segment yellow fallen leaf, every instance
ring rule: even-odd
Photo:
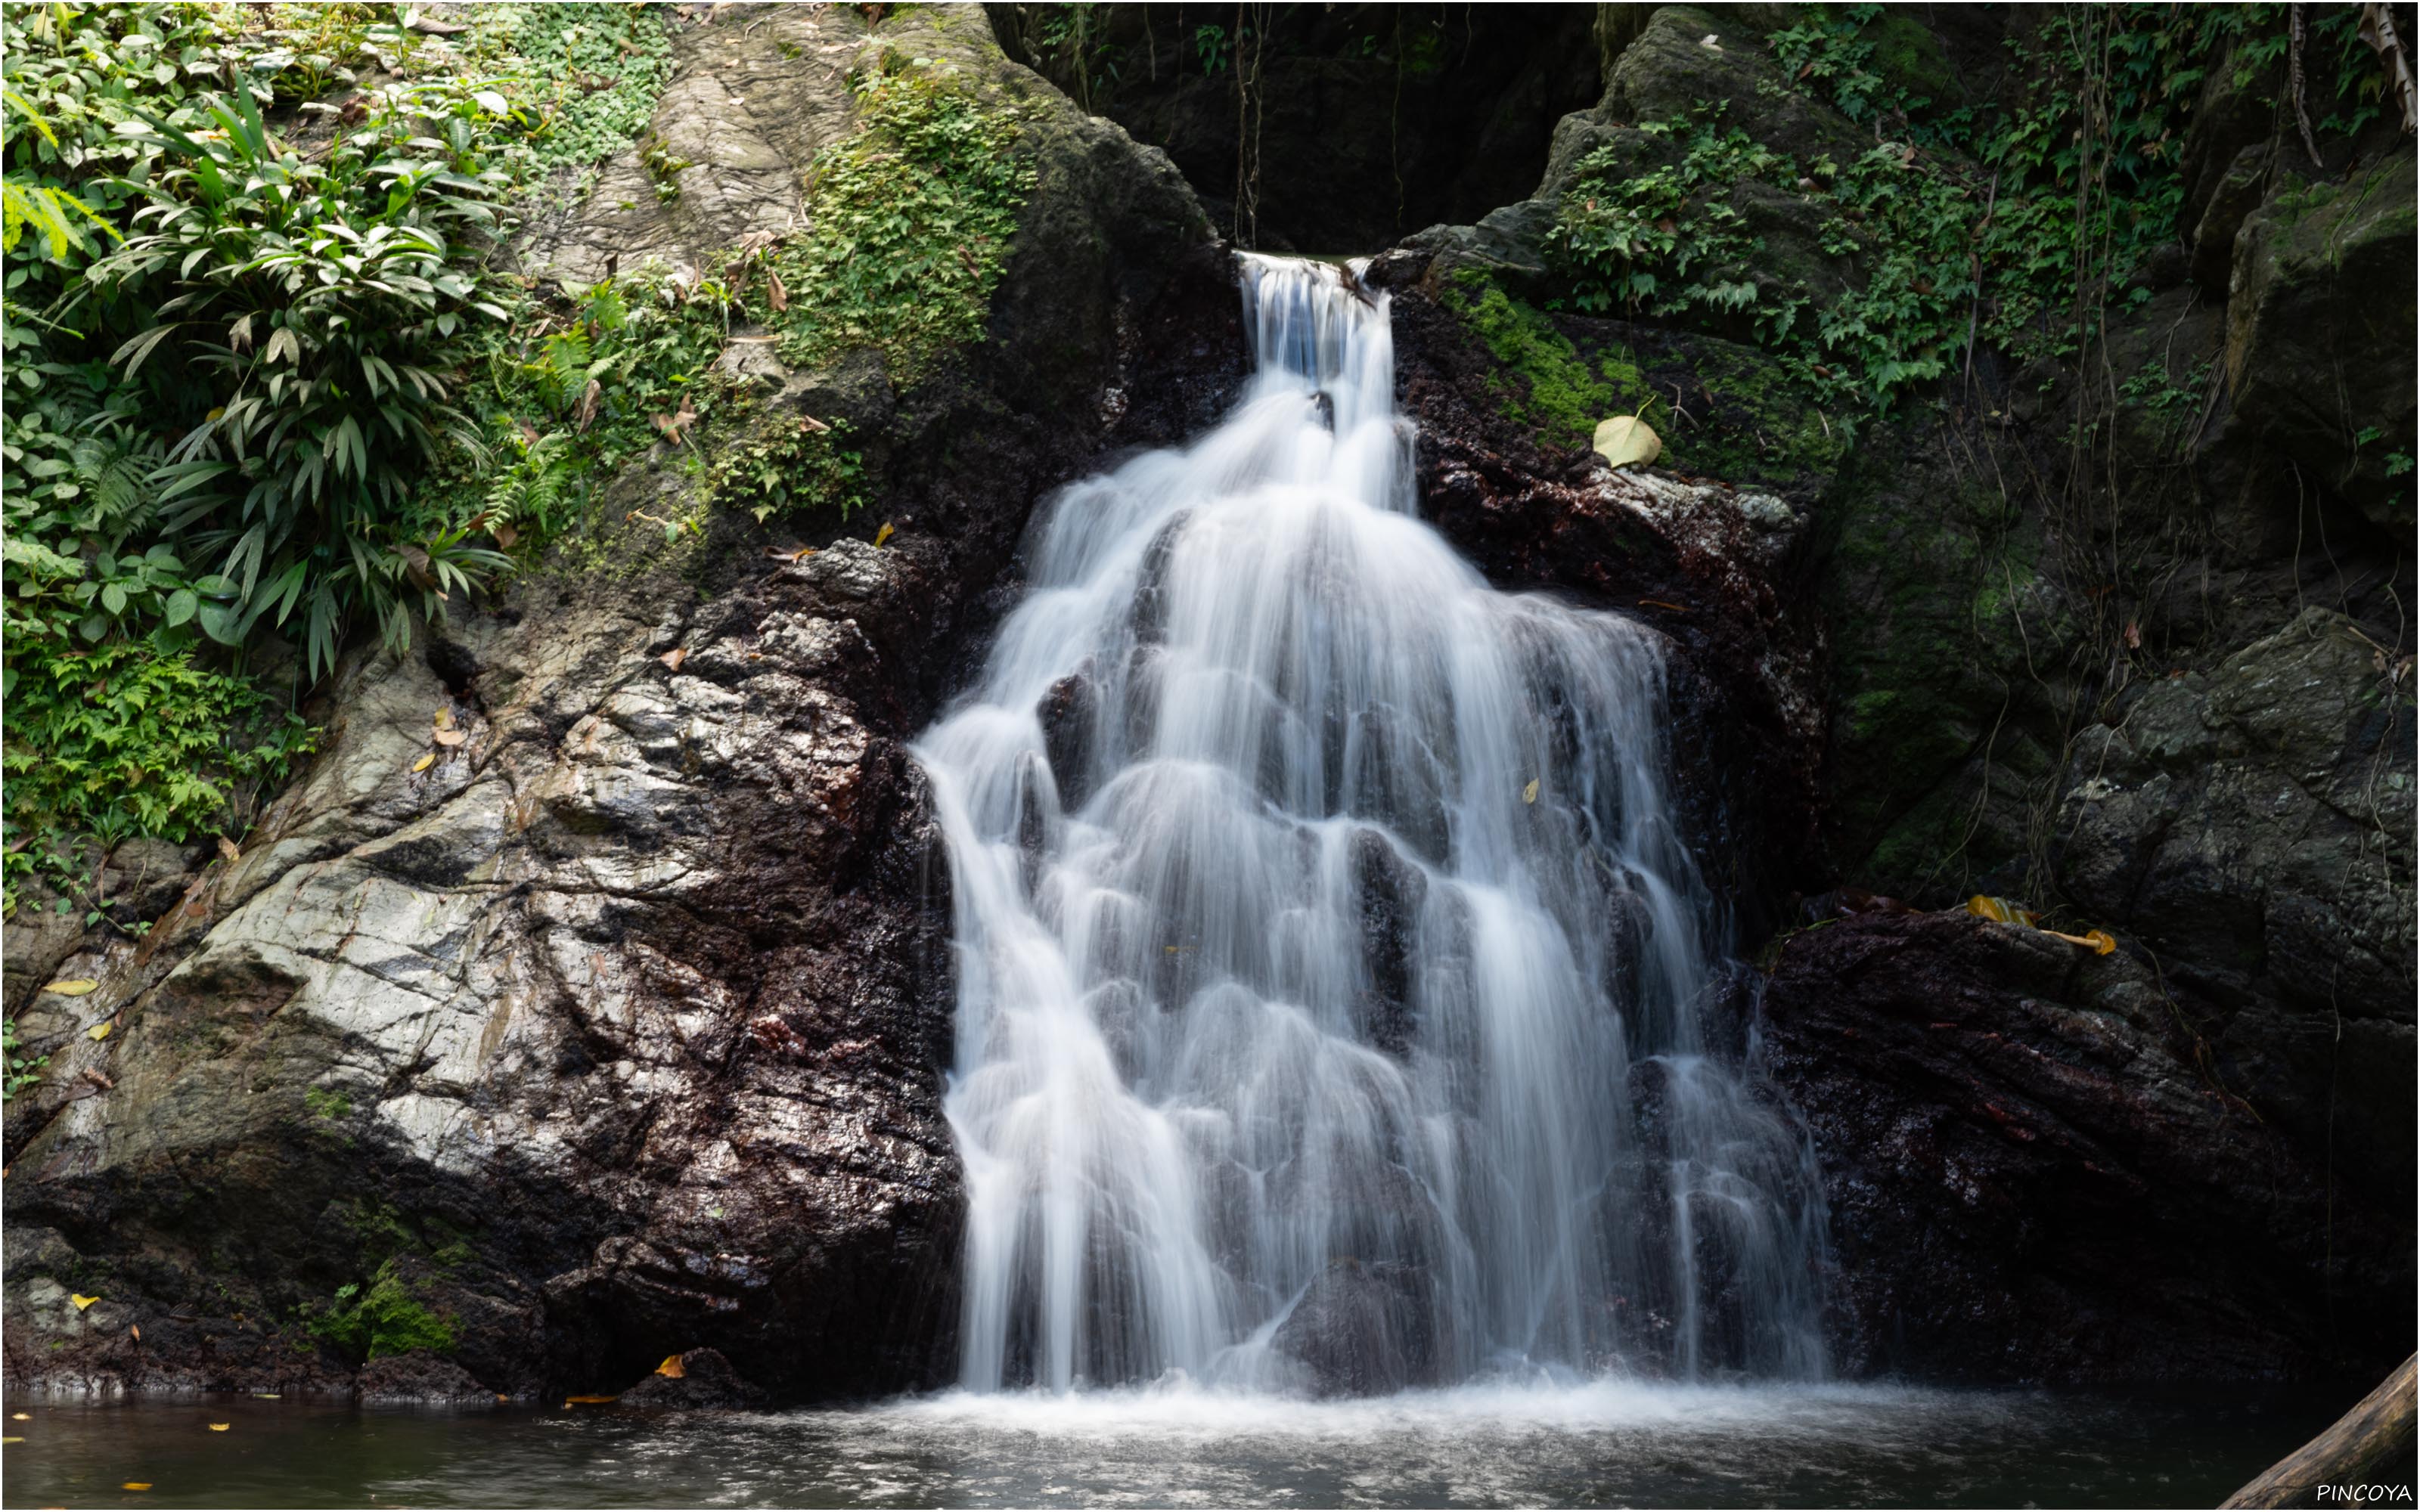
[[[208,1425],[209,1430],[214,1432],[223,1432],[229,1431],[231,1425],[227,1423],[212,1423]]]
[[[1534,804],[1538,796],[1540,789],[1540,779],[1533,778],[1524,788],[1522,795],[1525,804]]]
[[[273,1392],[253,1393],[252,1395],[256,1399],[280,1399],[282,1394]]]
[[[71,1294],[70,1298],[72,1304],[80,1311],[87,1309],[102,1298],[97,1295]]]
[[[2003,923],[2031,927],[2040,916],[2008,900],[1979,894],[1969,898],[1966,909],[1972,915]]]
[[[616,1396],[599,1395],[576,1395],[566,1397],[564,1404],[567,1407],[579,1404],[606,1404],[617,1400]]]
[[[46,984],[43,991],[63,995],[76,996],[91,993],[98,987],[98,981],[93,980],[76,979],[59,980]]]
[[[1592,447],[1615,468],[1650,464],[1657,459],[1661,452],[1661,440],[1655,432],[1636,415],[1613,417],[1600,424],[1594,432]]]
[[[0,1445],[19,1443],[24,1442],[22,1436],[6,1436],[0,1438]]]
[[[667,1357],[657,1368],[655,1374],[673,1379],[684,1379],[686,1373],[679,1355],[674,1354]]]
[[[98,1042],[107,1039],[112,1029],[112,1025],[105,1021],[86,1031],[88,1039]]]
[[[433,752],[424,754],[411,765],[410,772],[418,773],[426,770],[433,764],[435,757]]]
[[[452,730],[456,725],[449,706],[438,708],[433,717],[434,728],[440,730]]]
[[[30,1420],[31,1413],[23,1412],[19,1412],[10,1414],[12,1420],[22,1422]]]
[[[450,748],[462,745],[467,738],[466,733],[457,729],[446,729],[433,732],[432,740],[440,747]]]
[[[153,1483],[130,1481],[122,1484],[122,1489],[128,1490],[142,1491],[151,1489]]]
[[[878,531],[873,544],[879,549],[894,532],[892,523],[886,522]]]

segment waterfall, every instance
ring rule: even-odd
[[[1242,255],[1239,274],[1258,369],[1231,417],[1187,448],[1152,453],[1064,489],[1037,519],[1026,598],[1005,622],[978,685],[918,744],[951,856],[960,1003],[947,1109],[968,1174],[962,1383],[1064,1389],[1171,1380],[1357,1392],[1534,1372],[1808,1376],[1822,1373],[1816,1257],[1823,1224],[1804,1133],[1759,1089],[1747,1048],[1704,1023],[1721,982],[1721,915],[1674,823],[1660,638],[1625,618],[1493,589],[1416,515],[1410,423],[1395,411],[1388,298],[1317,262]]]

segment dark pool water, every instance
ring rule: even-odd
[[[1877,1387],[1694,1389],[1604,1383],[1550,1389],[1467,1389],[1359,1402],[1321,1404],[1182,1390],[1055,1397],[935,1396],[846,1411],[686,1416],[598,1406],[462,1412],[346,1407],[240,1397],[92,1408],[12,1399],[0,1482],[7,1506],[1096,1505],[1673,1505],[2210,1506],[2325,1424],[2359,1393],[2134,1396],[1923,1391]]]

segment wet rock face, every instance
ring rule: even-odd
[[[907,750],[1015,585],[1016,545],[1036,501],[1114,449],[1173,441],[1231,395],[1244,361],[1232,273],[1175,170],[999,56],[974,11],[944,9],[885,24],[878,44],[956,60],[1019,106],[1038,177],[983,343],[918,389],[881,395],[867,480],[894,532],[878,550],[824,517],[760,528],[721,512],[693,548],[634,531],[607,566],[548,575],[433,633],[410,656],[355,662],[334,692],[321,754],[233,861],[211,864],[139,944],[77,941],[101,986],[75,1011],[114,1026],[104,1041],[67,1032],[39,1094],[10,1104],[7,1363],[10,1383],[101,1394],[175,1387],[350,1391],[360,1364],[422,1350],[491,1394],[608,1392],[679,1350],[714,1350],[744,1381],[785,1400],[933,1383],[954,1362],[961,1182],[939,1097],[953,1037],[948,884],[923,784]],[[845,88],[835,66],[770,69],[751,85],[749,131],[802,152]],[[609,486],[599,514],[687,507],[682,471],[636,467]],[[724,67],[710,41],[739,43],[745,14],[682,33],[683,70]],[[768,23],[777,42],[803,25],[863,29],[854,11],[781,9]],[[688,253],[733,225],[659,227]],[[468,738],[442,749],[429,738],[441,713]],[[769,561],[799,531],[820,550]],[[760,196],[731,199],[741,231]]]
[[[2382,1370],[2408,1352],[2413,1319],[2411,1202],[2311,1154],[2244,1101],[2241,1064],[2205,1031],[2212,1006],[2125,952],[2101,958],[2038,933],[1951,913],[1849,918],[1793,936],[1782,947],[1763,997],[1765,1044],[1774,1078],[1811,1124],[1831,1209],[1840,1367],[1854,1375],[1887,1370],[1943,1380],[2071,1381],[2195,1379]]]
[[[1340,1257],[1313,1282],[1271,1339],[1274,1350],[1307,1372],[1311,1391],[1320,1396],[1366,1396],[1442,1383],[1441,1370],[1453,1356],[1450,1342],[1442,1339],[1430,1278],[1420,1267]]]

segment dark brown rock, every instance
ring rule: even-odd
[[[1939,1380],[2068,1381],[2176,1381],[2381,1370],[2408,1352],[2413,1319],[2412,1211],[2299,1149],[2240,1094],[2232,1058],[2199,1033],[2210,1009],[2125,951],[2103,957],[2034,931],[1955,914],[1861,915],[1804,931],[1782,943],[1762,999],[1767,1059],[1776,1081],[1811,1125],[1830,1203],[1839,1365],[1853,1375],[1889,1369]]]
[[[680,1375],[669,1375],[660,1368],[621,1395],[617,1401],[626,1406],[684,1410],[742,1410],[765,1405],[766,1394],[739,1375],[721,1353],[708,1348],[682,1351],[677,1357]]]

